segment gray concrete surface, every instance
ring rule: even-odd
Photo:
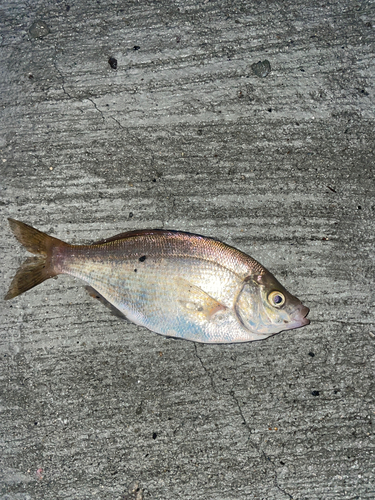
[[[1,4],[0,92],[1,96],[1,292],[4,296],[15,270],[26,255],[11,235],[5,218],[15,217],[71,242],[88,242],[133,228],[166,227],[217,237],[257,258],[311,308],[311,325],[256,343],[228,346],[207,346],[167,339],[112,316],[102,305],[88,296],[79,282],[65,277],[50,281],[11,302],[1,302],[0,338],[1,406],[1,496],[2,500],[77,499],[187,499],[227,500],[260,499],[375,499],[374,458],[374,284],[375,4],[370,1],[314,2],[170,1],[51,1],[23,2],[4,0]],[[252,65],[268,59],[272,71],[265,77],[255,75]],[[117,71],[108,64],[109,57],[117,58]],[[133,483],[138,482],[140,491],[131,493]]]

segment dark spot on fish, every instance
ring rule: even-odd
[[[280,461],[281,466],[282,465],[284,465],[286,464],[282,461]]]
[[[136,51],[140,49],[140,46],[136,45],[133,47],[134,52],[135,51]]]
[[[311,350],[308,354],[309,356],[314,357],[315,355]]]
[[[134,215],[133,212],[130,212],[129,215],[130,220]]]
[[[315,397],[320,395],[320,391],[315,391],[315,390],[311,392],[312,396],[314,396]]]
[[[268,108],[268,112],[272,112],[272,108]]]
[[[363,208],[360,206],[358,206],[357,209],[360,210]]]
[[[152,182],[156,182],[156,178],[155,177],[152,181]]]
[[[134,269],[134,272],[137,272],[137,269]]]
[[[139,262],[144,262],[146,259],[146,255],[144,255],[139,258]]]
[[[29,79],[32,80],[34,78],[32,74],[30,73],[28,76]]]
[[[111,68],[115,70],[117,69],[117,59],[113,58],[115,57],[110,57],[108,60],[108,62]]]
[[[152,438],[155,439],[157,438],[157,434],[158,433],[154,432]]]

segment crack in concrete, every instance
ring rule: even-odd
[[[285,494],[288,498],[293,499],[293,496],[291,495],[280,486],[278,482],[278,478],[277,469],[275,464],[273,460],[257,445],[250,439],[251,433],[252,435],[251,429],[244,415],[240,404],[237,397],[235,396],[234,391],[230,391],[230,395],[236,404],[240,415],[247,430],[249,434],[248,441],[253,448],[263,457],[266,462],[270,462],[273,466],[274,470],[275,481],[275,485],[279,491]]]
[[[272,465],[274,470],[274,483],[277,489],[284,494],[288,498],[293,500],[294,497],[282,488],[279,483],[278,480],[277,468],[274,462],[251,438],[252,432],[250,426],[245,417],[238,399],[235,394],[233,390],[228,393],[223,392],[220,394],[225,394],[230,397],[234,402],[239,414],[248,433],[248,442],[268,464],[269,461]],[[205,365],[202,359],[198,353],[197,343],[194,343],[194,347],[195,353],[204,371],[209,378],[212,387],[215,393],[218,394],[212,375],[209,369]]]
[[[63,92],[70,100],[74,97],[66,90],[65,85],[65,78],[63,73],[59,68],[57,64],[57,49],[55,46],[55,51],[53,59],[53,64],[55,68],[56,72],[57,72],[61,79],[61,87],[63,91]],[[92,103],[94,107],[100,114],[103,121],[104,122],[105,122],[105,118],[104,113],[100,110],[95,102],[92,98],[87,97],[86,99]],[[120,129],[125,129],[117,119],[111,116],[110,118],[116,122]],[[83,112],[82,108],[81,111]]]
[[[103,122],[105,122],[106,118],[103,112],[99,109],[97,105],[93,99],[87,97],[86,99],[90,101],[94,106],[94,107],[101,115]],[[125,128],[117,119],[112,116],[109,116],[109,118],[113,120],[118,126],[120,129],[125,130],[126,130],[126,126]]]
[[[97,106],[95,102],[92,98],[86,97],[86,99],[92,103],[94,107],[100,114],[103,122],[105,122],[105,118],[103,113]]]
[[[198,344],[194,343],[194,347],[196,356],[198,359],[203,369],[208,377],[209,377],[211,385],[214,391],[217,392],[216,389],[212,376],[210,372],[205,366],[201,358],[198,353],[197,345]]]
[[[123,130],[125,130],[127,129],[123,126],[122,125],[117,119],[111,116],[110,117],[111,119],[116,122],[119,127]]]
[[[57,49],[55,45],[55,50],[53,60],[53,64],[62,81],[61,86],[62,89],[64,94],[68,96],[71,100],[72,96],[69,93],[65,88],[65,78],[62,72],[59,68],[57,64]]]

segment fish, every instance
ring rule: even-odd
[[[288,292],[269,271],[247,254],[216,239],[176,230],[148,229],[126,232],[91,244],[73,245],[46,234],[20,221],[10,218],[8,222],[15,237],[34,257],[27,258],[17,272],[4,299],[12,299],[50,278],[64,273],[85,281],[95,295],[135,324],[140,325],[158,334],[203,343],[237,343],[261,340],[285,330],[295,329],[309,324],[308,314],[309,310],[300,300]]]

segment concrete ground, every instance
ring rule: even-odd
[[[0,335],[1,447],[1,500],[80,499],[240,500],[245,499],[375,499],[374,427],[375,423],[374,384],[375,351],[374,290],[375,5],[372,1],[258,1],[51,1],[24,2],[5,0],[1,3],[0,97],[1,101],[0,169],[1,207],[1,292],[4,296],[14,273],[26,254],[10,233],[6,217],[17,218],[71,242],[87,242],[135,228],[174,228],[216,237],[250,254],[261,262],[310,308],[311,325],[258,342],[239,345],[201,345],[164,338],[116,317],[87,294],[80,281],[64,277],[51,280],[15,300],[1,303]]]

